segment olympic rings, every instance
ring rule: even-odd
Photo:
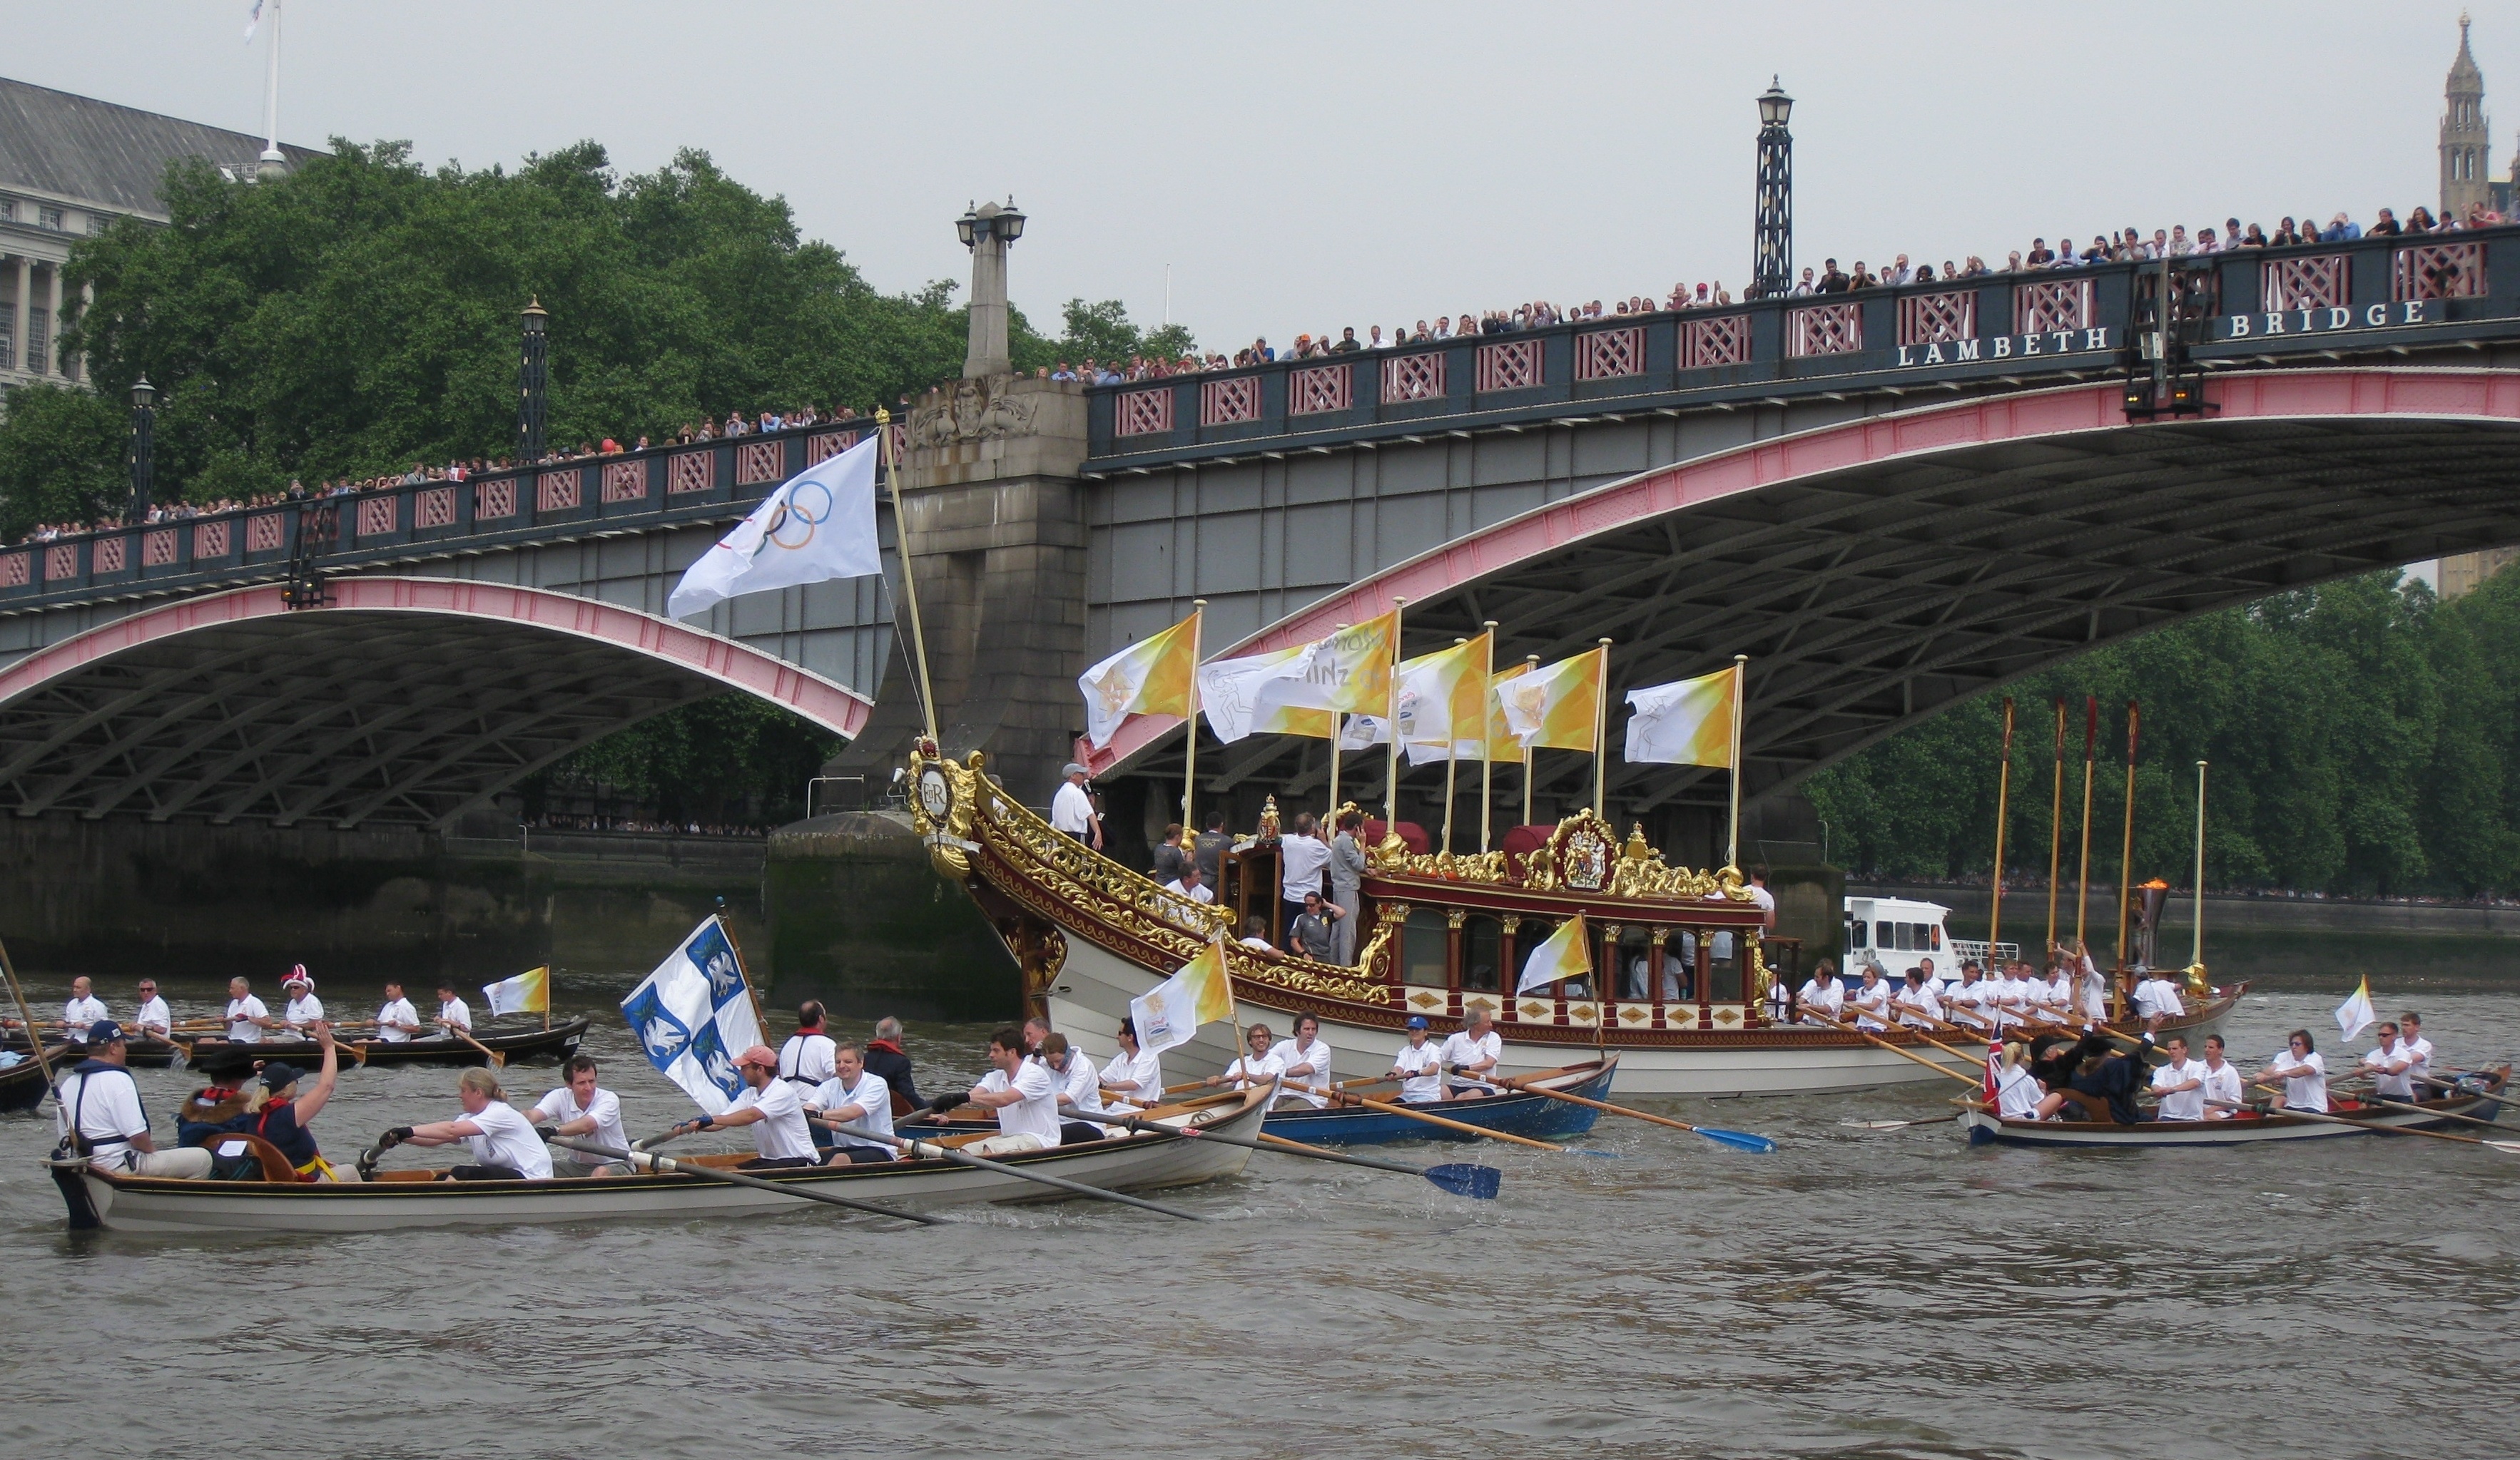
[[[774,512],[765,530],[765,541],[788,552],[800,550],[812,543],[816,528],[831,516],[834,504],[830,487],[811,479],[798,483]],[[819,509],[810,514],[797,504],[809,489],[822,495]],[[792,533],[791,523],[802,524],[802,535],[792,538],[784,534]]]

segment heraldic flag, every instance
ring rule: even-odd
[[[1235,1007],[1221,941],[1214,943],[1159,986],[1131,1001],[1131,1017],[1143,1051],[1153,1055],[1188,1042],[1203,1023],[1233,1020]]]
[[[743,1085],[733,1065],[737,1054],[765,1040],[755,1015],[745,975],[719,918],[713,915],[700,923],[621,1003],[623,1013],[650,1063],[680,1087],[708,1115],[724,1114]]]
[[[1160,714],[1188,718],[1195,671],[1198,612],[1190,617],[1124,649],[1088,669],[1077,681],[1085,702],[1089,740],[1098,751],[1107,745],[1129,714]]]

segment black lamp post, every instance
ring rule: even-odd
[[[1761,125],[1757,145],[1756,230],[1753,285],[1754,296],[1770,297],[1789,292],[1793,285],[1791,246],[1791,138],[1786,126],[1793,101],[1772,77],[1772,87],[1757,100]]]
[[[158,391],[143,375],[130,389],[132,406],[128,457],[130,495],[126,510],[126,521],[134,523],[145,521],[151,509],[153,481],[154,404]]]
[[[521,315],[520,399],[517,432],[517,458],[520,465],[540,461],[546,450],[547,404],[548,312],[539,305],[538,296],[533,296]]]

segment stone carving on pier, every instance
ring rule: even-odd
[[[1004,375],[958,380],[949,387],[933,388],[913,411],[908,431],[911,447],[944,448],[967,442],[1006,439],[1034,431],[1039,400],[1030,394],[1017,394],[1012,388],[1022,376]]]

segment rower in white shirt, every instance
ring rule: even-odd
[[[809,1096],[833,1078],[836,1071],[834,1056],[835,1044],[826,1031],[826,1008],[820,1000],[807,999],[798,1006],[798,1031],[783,1043],[779,1052],[779,1077],[797,1087],[800,1095]]]
[[[241,977],[231,979],[229,986],[230,998],[225,1011],[229,1040],[235,1042],[252,1043],[261,1042],[264,1030],[276,1024],[263,1002],[251,994],[248,982]]]
[[[507,1102],[497,1072],[483,1066],[464,1070],[459,1078],[459,1098],[466,1115],[458,1119],[402,1128],[390,1133],[398,1142],[429,1147],[467,1140],[473,1160],[445,1172],[443,1178],[457,1180],[547,1179],[554,1175],[550,1152],[533,1124]]]
[[[1925,968],[1911,970],[1905,977],[1905,986],[1892,994],[1891,1004],[1900,1024],[1912,1029],[1933,1029],[1943,1018],[1943,1008]]]
[[[1822,957],[1815,966],[1815,971],[1797,993],[1797,1004],[1804,1023],[1836,1023],[1844,1005],[1845,991],[1832,961]]]
[[[1216,899],[1213,889],[1205,884],[1203,874],[1195,862],[1185,864],[1179,876],[1165,885],[1165,891],[1199,905],[1212,905]]]
[[[64,1005],[63,1030],[67,1039],[83,1040],[86,1032],[94,1025],[110,1017],[104,1002],[93,995],[91,980],[84,975],[73,979],[71,997]]]
[[[1141,1049],[1132,1018],[1122,1018],[1114,1035],[1119,1051],[1102,1070],[1098,1078],[1107,1107],[1146,1109],[1161,1101],[1163,1085],[1158,1055]]]
[[[1428,1040],[1428,1022],[1423,1015],[1412,1015],[1406,1020],[1407,1040],[1395,1056],[1392,1068],[1385,1078],[1400,1081],[1400,1102],[1408,1104],[1433,1104],[1443,1100],[1440,1048]]]
[[[1480,1078],[1497,1072],[1501,1063],[1502,1039],[1494,1027],[1493,1015],[1485,1005],[1473,1005],[1465,1019],[1463,1026],[1447,1037],[1440,1051],[1443,1064],[1453,1080],[1447,1084],[1451,1099],[1475,1098],[1496,1092],[1499,1087]]]
[[[2406,1011],[2399,1016],[2402,1043],[2415,1059],[2408,1074],[2415,1087],[2429,1094],[2445,1086],[2446,1083],[2431,1076],[2431,1065],[2434,1053],[2434,1044],[2423,1036],[2421,1016],[2413,1011]]]
[[[778,1077],[778,1054],[764,1045],[755,1044],[737,1057],[736,1068],[744,1085],[724,1115],[704,1116],[672,1127],[671,1135],[718,1128],[751,1127],[757,1154],[740,1165],[739,1170],[761,1170],[820,1165],[796,1086]]]
[[[2067,965],[2067,955],[2060,946],[2046,981],[2036,993],[2034,1003],[2038,1014],[2047,1021],[2061,1025],[2070,1023],[2073,1011],[2073,976]]]
[[[2204,1103],[2205,1119],[2212,1120],[2229,1119],[2245,1101],[2239,1071],[2228,1062],[2224,1038],[2219,1035],[2208,1035],[2205,1040],[2199,1096]]]
[[[131,1033],[142,1039],[155,1038],[165,1040],[171,1034],[171,1013],[165,1000],[160,996],[155,979],[143,978],[138,985],[138,1005],[130,1025]]]
[[[1993,1028],[1993,1015],[1990,1010],[1991,992],[1974,960],[1962,963],[1960,982],[1950,989],[1943,996],[1948,1021],[1977,1033],[1987,1033]]]
[[[324,1006],[314,992],[313,982],[302,964],[294,966],[292,973],[283,983],[283,992],[290,996],[284,1016],[284,1024],[292,1033],[302,1033],[308,1026],[324,1018]]]
[[[583,1054],[571,1057],[563,1068],[564,1084],[550,1091],[537,1105],[523,1114],[531,1125],[553,1124],[555,1135],[579,1139],[608,1149],[627,1153],[632,1146],[621,1119],[619,1096],[599,1086],[597,1061]],[[554,1155],[554,1174],[572,1177],[628,1174],[629,1167],[603,1158],[572,1153],[576,1160]]]
[[[2374,1093],[2380,1098],[2405,1102],[2419,1098],[2410,1076],[2415,1063],[2413,1053],[2406,1047],[2400,1039],[2400,1026],[2395,1022],[2385,1021],[2378,1026],[2378,1044],[2362,1056],[2361,1066],[2372,1079]]]
[[[1042,1040],[1040,1061],[1059,1083],[1057,1104],[1061,1118],[1060,1144],[1069,1144],[1100,1139],[1111,1133],[1108,1128],[1089,1120],[1066,1119],[1071,1116],[1089,1117],[1104,1113],[1097,1072],[1091,1059],[1070,1044],[1063,1033],[1050,1033]]]
[[[1002,1134],[980,1144],[972,1153],[986,1156],[1059,1145],[1061,1125],[1056,1108],[1060,1083],[1045,1065],[1026,1057],[1022,1030],[1009,1025],[993,1033],[986,1054],[992,1070],[967,1093],[968,1101],[995,1112]]]
[[[2167,1061],[2153,1071],[2149,1087],[2160,1098],[2155,1119],[2164,1122],[2189,1122],[2203,1119],[2205,1111],[2205,1065],[2189,1057],[2188,1045],[2183,1036],[2172,1035],[2166,1042]]]
[[[804,1101],[809,1119],[849,1125],[889,1139],[894,1135],[891,1109],[891,1092],[885,1081],[865,1069],[862,1049],[853,1041],[838,1041],[833,1046],[833,1075]],[[895,1148],[888,1144],[871,1144],[859,1136],[838,1132],[827,1164],[879,1164],[895,1160]]]
[[[1867,1032],[1887,1032],[1891,991],[1881,978],[1881,970],[1877,964],[1868,964],[1864,968],[1862,985],[1847,998],[1847,1005],[1856,1011],[1856,1027]]]
[[[450,982],[442,982],[436,989],[441,1003],[436,1020],[443,1032],[459,1030],[470,1035],[473,1027],[469,1004],[458,995],[455,985]]]
[[[2281,1079],[2283,1090],[2273,1103],[2273,1108],[2325,1112],[2329,1109],[2323,1058],[2316,1052],[2312,1036],[2305,1030],[2295,1030],[2288,1038],[2288,1048],[2256,1077],[2255,1083],[2264,1084]]]
[[[2039,1109],[2046,1092],[2030,1069],[2025,1045],[2016,1041],[2003,1045],[2001,1066],[1997,1075],[1998,1118],[2008,1120],[2040,1120]]]
[[[388,980],[383,987],[384,1002],[380,1006],[376,1018],[380,1040],[386,1042],[405,1042],[420,1035],[422,1027],[416,1008],[406,996],[402,983]]]
[[[1226,1085],[1240,1089],[1277,1080],[1282,1075],[1283,1065],[1276,1046],[1274,1034],[1267,1025],[1254,1023],[1244,1030],[1245,1053],[1233,1062],[1221,1074],[1204,1078],[1202,1084],[1207,1086]]]
[[[1327,1088],[1333,1079],[1331,1050],[1320,1037],[1318,1017],[1308,1013],[1297,1016],[1291,1040],[1277,1051],[1282,1063],[1285,1097],[1317,1109],[1328,1105]]]

